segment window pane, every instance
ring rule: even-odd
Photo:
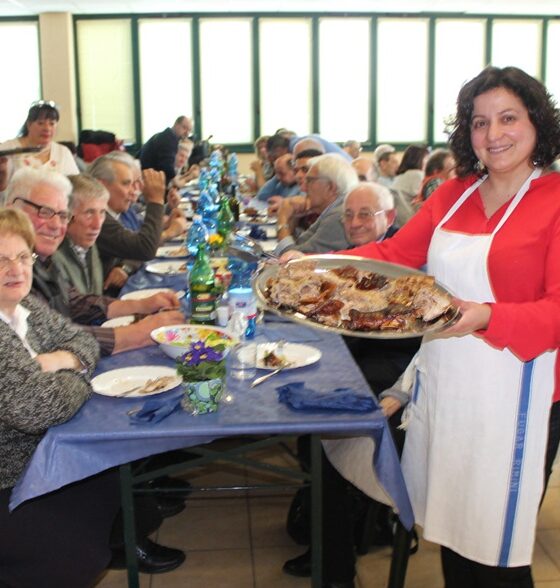
[[[192,116],[192,62],[191,39],[191,19],[140,19],[139,26],[140,95],[141,99],[142,139],[143,143],[154,134],[171,125],[177,117],[183,115]]]
[[[219,143],[234,143],[253,142],[252,90],[252,48],[251,19],[201,19],[200,24],[201,97],[202,111],[202,137],[213,136],[213,141]]]
[[[557,61],[556,56],[560,55],[560,21],[551,21],[548,25],[547,48],[547,63],[545,75],[546,75],[546,85],[549,91],[554,97],[559,106],[560,104],[560,69]]]
[[[81,125],[83,129],[105,130],[115,133],[119,139],[129,142],[135,142],[134,111],[130,22],[127,18],[110,20],[85,20],[77,22],[77,31],[81,116]]]
[[[37,22],[0,23],[0,53],[2,57],[2,70],[4,82],[10,80],[18,82],[5,85],[1,94],[0,123],[0,142],[16,137],[26,118],[30,104],[41,97],[40,70]]]
[[[498,67],[515,66],[520,68],[530,75],[540,78],[541,50],[542,21],[538,20],[527,21],[511,20],[495,20],[493,24],[492,49],[492,64]]]
[[[295,131],[298,135],[306,135],[312,131],[311,114],[312,107],[311,42],[311,19],[260,19],[259,25],[260,69],[260,120],[262,134],[271,134],[278,128],[288,128]]]
[[[448,137],[445,133],[445,121],[449,120],[455,113],[457,95],[463,84],[474,77],[483,69],[485,62],[485,20],[460,20],[442,19],[436,21],[435,72],[434,129],[434,141],[440,143],[446,142]],[[467,46],[469,51],[464,51]]]
[[[369,91],[370,51],[370,21],[366,18],[321,18],[319,24],[319,73],[320,91],[319,120],[320,134],[332,141],[344,141],[350,139],[364,141],[369,137],[369,113],[370,95]]]
[[[378,54],[377,69],[378,73],[377,112],[377,143],[388,142],[397,142],[408,143],[426,140],[428,64],[427,58],[428,38],[428,21],[424,19],[388,19],[378,20]]]

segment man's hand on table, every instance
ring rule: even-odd
[[[113,354],[140,348],[155,344],[150,335],[151,331],[159,327],[164,326],[185,323],[184,315],[178,311],[167,311],[150,315],[135,323],[122,327],[115,328],[115,342]]]
[[[284,198],[281,196],[272,196],[267,200],[267,204],[268,206],[267,211],[269,215],[276,215]]]
[[[175,292],[169,291],[163,291],[146,298],[135,300],[115,300],[108,305],[107,312],[107,318],[113,318],[126,315],[137,314],[151,314],[159,311],[163,309],[179,309],[179,300]],[[183,318],[178,322],[183,322]]]
[[[145,169],[142,173],[144,182],[143,195],[146,203],[164,204],[165,200],[165,175],[163,172],[152,169]]]
[[[295,250],[289,250],[282,254],[278,259],[279,263],[285,263],[294,259],[299,259],[306,256],[305,255],[305,254],[299,251]]]
[[[119,288],[123,287],[129,277],[126,271],[121,267],[116,266],[111,269],[104,282],[103,289],[105,291],[112,286]]]
[[[293,234],[298,219],[309,210],[309,204],[306,196],[300,195],[283,198],[279,205],[277,212],[277,237],[279,241],[284,238]]]
[[[181,197],[176,187],[172,187],[168,190],[167,197],[167,206],[171,209],[176,209],[181,201]]]
[[[188,227],[187,222],[182,211],[178,209],[174,209],[168,218],[168,226],[163,230],[160,238],[160,242],[163,243],[173,238],[186,232]]]

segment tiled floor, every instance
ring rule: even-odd
[[[302,548],[294,544],[285,531],[285,517],[292,495],[287,489],[272,492],[250,491],[196,493],[188,499],[186,511],[164,522],[156,538],[159,543],[186,550],[187,560],[180,568],[170,573],[151,576],[141,575],[141,588],[302,588],[310,585],[309,580],[290,577],[281,572],[283,561],[302,552]],[[556,467],[540,514],[533,570],[537,588],[560,588],[560,466]],[[409,560],[406,588],[443,588],[438,546],[422,541],[418,553]],[[381,588],[386,586],[391,553],[389,548],[373,549],[358,559],[356,588]],[[198,477],[189,477],[195,486],[211,486],[263,481],[262,474],[255,475],[242,469],[222,465],[196,470]],[[109,571],[96,588],[125,588],[127,584],[125,572]],[[293,460],[283,450],[268,450],[259,457],[280,465],[293,465]]]

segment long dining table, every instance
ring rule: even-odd
[[[287,322],[272,316],[257,328],[256,343],[283,340],[314,346],[321,352],[320,361],[292,370],[285,370],[253,390],[244,382],[227,379],[227,390],[216,413],[195,416],[179,409],[157,424],[132,424],[128,412],[141,406],[145,399],[111,397],[94,394],[71,420],[50,429],[40,443],[12,494],[10,507],[113,467],[120,466],[129,584],[133,588],[139,586],[136,560],[132,502],[133,483],[130,463],[141,458],[187,447],[205,446],[213,440],[234,437],[265,437],[311,435],[312,457],[310,477],[313,507],[312,518],[312,587],[321,587],[321,437],[372,437],[375,447],[371,467],[401,521],[400,547],[395,549],[388,586],[395,588],[403,586],[408,552],[407,531],[412,528],[414,521],[399,462],[386,419],[379,409],[369,413],[321,410],[305,411],[294,410],[279,402],[276,387],[290,382],[303,381],[318,392],[327,392],[341,386],[359,392],[369,391],[369,387],[340,336]],[[151,365],[173,366],[174,362],[155,345],[103,358],[97,366],[96,375],[118,368]],[[137,276],[139,287],[162,286],[180,288],[181,283],[170,278],[155,283],[148,274]]]

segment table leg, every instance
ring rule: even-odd
[[[398,519],[394,540],[389,579],[387,588],[403,588],[404,586],[408,561],[410,553],[410,548],[412,537],[412,531],[407,531]]]
[[[136,537],[134,519],[134,508],[132,484],[132,474],[131,463],[119,466],[121,499],[121,504],[123,515],[124,539],[129,588],[139,588],[139,579],[138,564],[136,554]]]
[[[311,544],[312,566],[312,588],[321,588],[322,584],[322,561],[323,555],[322,532],[322,512],[323,508],[322,499],[322,447],[319,434],[311,434]]]

